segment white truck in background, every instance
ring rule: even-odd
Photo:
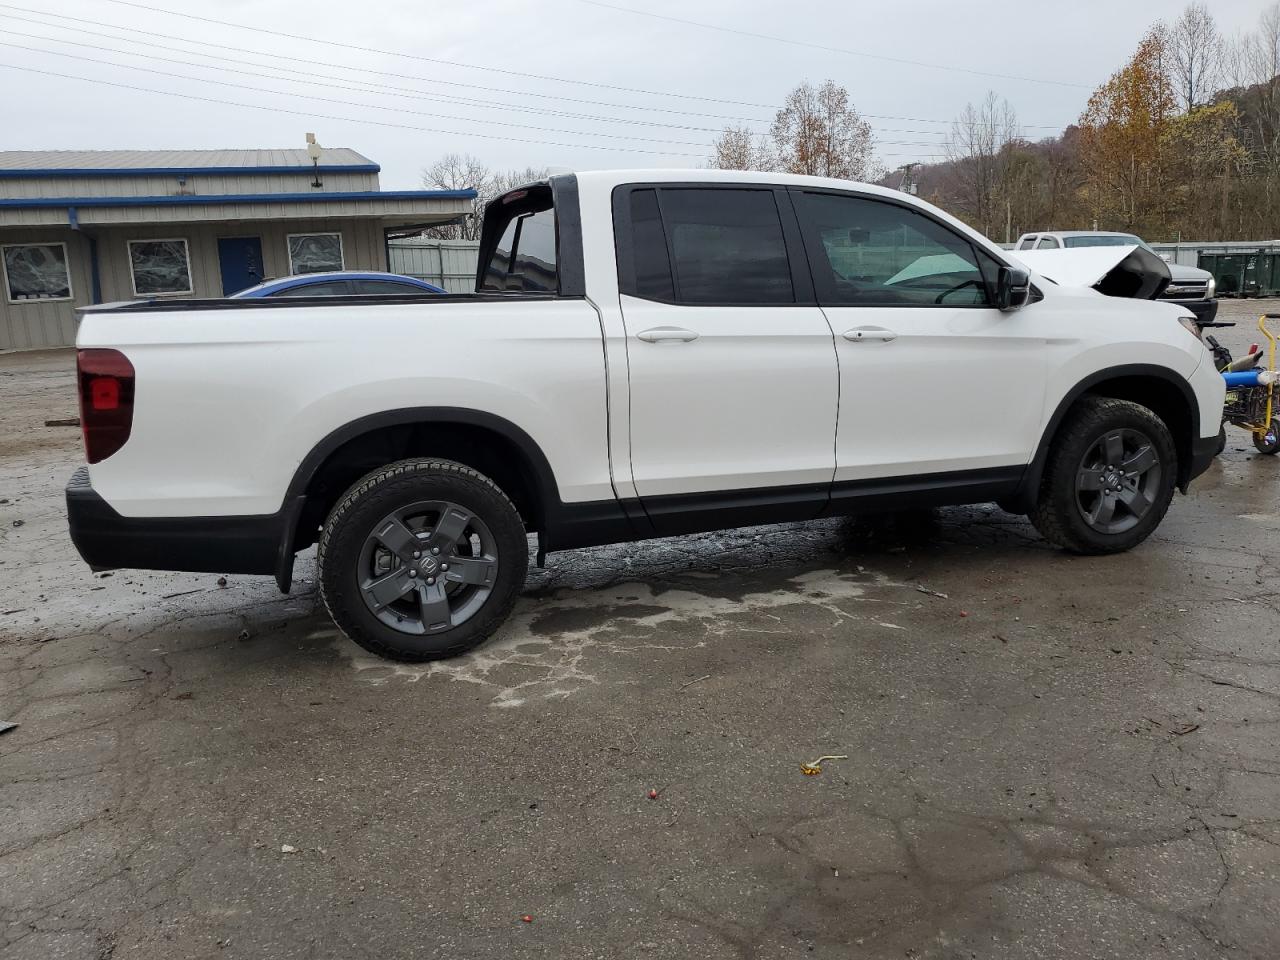
[[[1116,299],[1038,279],[985,238],[928,204],[886,189],[834,180],[757,173],[637,170],[558,175],[508,192],[487,207],[474,295],[143,301],[85,309],[79,333],[79,386],[88,462],[66,489],[71,537],[90,566],[271,574],[288,591],[295,553],[317,542],[321,594],[336,623],[356,642],[379,655],[412,661],[455,655],[480,643],[502,624],[524,583],[532,533],[542,552],[713,529],[869,511],[991,501],[1028,515],[1048,540],[1081,554],[1123,551],[1143,541],[1217,450],[1224,388],[1186,312],[1168,304]]]

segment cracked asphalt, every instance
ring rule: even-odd
[[[912,516],[778,526],[550,556],[502,634],[470,657],[419,668],[373,660],[338,635],[318,607],[308,555],[287,598],[267,579],[127,572],[93,576],[67,541],[61,489],[81,456],[78,430],[42,424],[75,414],[70,352],[0,355],[0,718],[20,725],[0,738],[0,958],[611,958],[625,956],[724,958],[1274,958],[1280,955],[1280,461],[1256,456],[1242,432],[1147,544],[1124,557],[1076,559],[1044,545],[1025,521],[984,506]],[[808,777],[801,763],[841,754]]]

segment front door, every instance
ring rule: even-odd
[[[757,511],[763,521],[814,517],[826,505],[833,469],[838,380],[832,332],[807,287],[807,269],[792,218],[789,243],[781,213],[791,216],[786,199],[769,188],[637,187],[616,203],[621,261],[620,290],[629,362],[631,467],[637,493],[659,533],[750,522]]]
[[[910,205],[885,198],[798,189],[792,194],[811,262],[817,298],[835,333],[841,384],[833,500],[885,487],[883,479],[925,491],[931,483],[962,485],[1015,481],[1034,454],[1042,418],[1048,351],[1033,306],[1005,314],[992,305],[998,265],[994,257],[947,224]]]
[[[262,243],[260,237],[218,238],[218,252],[223,296],[228,296],[259,283],[264,279],[263,268]]]

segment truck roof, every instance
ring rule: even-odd
[[[598,187],[605,187],[640,182],[709,182],[818,187],[843,190],[855,188],[860,192],[888,197],[917,204],[917,198],[896,190],[868,183],[821,177],[761,171],[745,171],[696,168],[639,168],[641,169],[575,171],[574,175],[582,182],[589,182]]]

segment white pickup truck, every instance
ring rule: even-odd
[[[90,566],[270,574],[288,591],[295,553],[318,541],[320,591],[332,617],[355,642],[383,656],[414,661],[455,655],[480,643],[504,621],[521,589],[529,560],[528,532],[548,551],[753,524],[883,510],[990,501],[1027,514],[1048,540],[1081,554],[1122,551],[1142,542],[1217,450],[1224,387],[1189,319],[1169,304],[1116,299],[1040,279],[970,228],[927,204],[891,190],[827,179],[734,172],[636,170],[558,175],[504,194],[487,208],[474,295],[136,302],[85,309],[79,332],[79,384],[88,462],[66,488],[72,539]]]

